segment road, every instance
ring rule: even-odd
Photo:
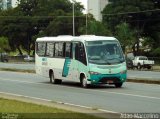
[[[144,71],[132,70],[128,70],[128,78],[133,79],[137,78],[141,79],[152,80],[160,80],[160,72],[148,71]]]
[[[27,63],[29,62],[23,63],[1,63],[0,61],[0,68],[6,68],[19,69],[30,70],[34,70],[35,68],[35,67],[34,63]]]
[[[126,82],[123,86],[122,88],[115,88],[111,86],[93,87],[89,89],[82,89],[78,83],[64,82],[60,85],[49,84],[49,79],[47,78],[42,77],[35,74],[30,74],[22,73],[10,72],[0,71],[0,92],[7,93],[9,93],[21,95],[32,97],[59,102],[62,102],[70,104],[101,109],[101,110],[122,113],[155,113],[159,113],[160,111],[160,85],[146,84],[132,83]]]
[[[160,80],[160,74],[159,72],[147,71],[130,70],[128,72],[128,78],[133,79],[137,78],[141,79],[142,77],[142,79],[155,80]],[[35,68],[35,67],[34,63],[17,64],[11,63],[0,63],[0,68],[8,68],[21,69],[30,70],[34,70]]]

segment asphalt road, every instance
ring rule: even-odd
[[[0,92],[16,94],[43,99],[50,100],[58,102],[62,102],[77,105],[89,107],[96,108],[103,110],[122,113],[159,113],[160,111],[160,85],[147,84],[131,83],[125,83],[122,88],[115,88],[111,86],[93,87],[89,89],[82,89],[78,83],[64,82],[60,85],[56,85],[48,83],[50,79],[33,74],[20,73],[10,72],[0,71]]]
[[[27,63],[29,62],[23,63],[4,63],[0,62],[0,68],[6,68],[19,69],[30,70],[34,70],[35,68],[35,67],[34,63]]]

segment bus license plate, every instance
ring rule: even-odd
[[[114,82],[112,80],[108,80],[107,82],[108,84],[112,84]]]

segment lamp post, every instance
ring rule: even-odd
[[[88,33],[88,12],[87,14],[88,10],[86,13],[86,36]]]
[[[72,0],[73,3],[72,4],[73,16],[73,36],[75,36],[75,2]]]
[[[93,10],[91,9],[88,10],[87,8],[86,17],[86,36],[88,33],[88,21],[89,19],[88,14],[90,10]]]
[[[88,0],[87,0],[87,4],[86,13],[86,36],[88,33],[88,14],[89,4]]]

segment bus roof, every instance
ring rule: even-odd
[[[59,41],[69,41],[67,42],[72,41],[78,41],[76,42],[80,41],[83,42],[87,41],[91,41],[104,40],[118,40],[116,38],[112,37],[101,36],[89,35],[75,36],[67,36],[63,35],[65,36],[50,37],[47,37],[37,38],[37,40],[35,41],[39,42],[43,42],[48,41],[46,42]]]

